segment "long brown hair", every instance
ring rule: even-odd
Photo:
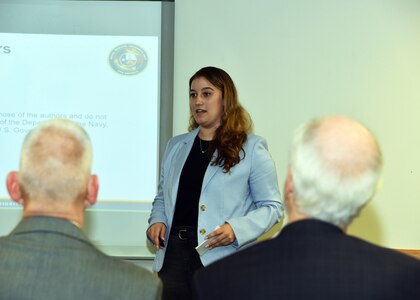
[[[232,79],[224,70],[214,67],[204,67],[198,71],[190,78],[189,83],[190,89],[193,80],[203,77],[222,92],[223,102],[223,115],[221,119],[221,124],[217,129],[211,145],[213,149],[217,149],[217,157],[212,161],[212,165],[217,165],[224,168],[224,172],[229,172],[231,168],[237,164],[245,157],[245,153],[243,149],[243,144],[247,141],[247,136],[252,130],[252,121],[248,113],[239,102],[236,88]],[[188,130],[191,131],[199,126],[191,113],[190,117]],[[243,156],[239,155],[242,150]]]

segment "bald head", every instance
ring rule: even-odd
[[[71,201],[82,195],[85,191],[90,172],[92,159],[92,152],[90,140],[85,131],[77,124],[69,120],[59,119],[54,119],[42,123],[31,131],[26,137],[22,148],[20,164],[20,183],[25,197],[31,200]]]
[[[298,210],[304,215],[333,223],[341,227],[346,227],[370,198],[374,195],[382,165],[382,155],[378,144],[373,136],[366,127],[352,119],[337,116],[314,120],[300,127],[295,135],[291,156],[291,169],[294,194],[294,201]]]
[[[331,117],[315,121],[309,125],[305,134],[306,144],[313,144],[313,150],[317,152],[327,171],[338,175],[344,178],[357,178],[369,170],[377,168],[380,164],[381,156],[379,147],[372,135],[364,126],[354,120],[342,117]]]
[[[19,172],[13,171],[8,174],[6,184],[11,199],[23,205],[23,217],[40,216],[47,216],[69,220],[79,227],[83,227],[84,217],[84,209],[96,203],[99,185],[97,175],[90,175],[92,159],[92,149],[90,140],[86,132],[75,122],[63,119],[52,119],[39,124],[26,136],[22,147]]]

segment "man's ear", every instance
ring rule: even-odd
[[[94,205],[96,203],[99,189],[99,183],[97,175],[91,175],[88,182],[87,191],[85,201],[85,207],[90,207]]]
[[[293,184],[293,179],[292,168],[289,166],[286,179],[284,188],[285,202],[285,206],[288,218],[288,223],[296,222],[297,221],[308,218],[308,216],[304,214],[301,213],[298,208],[295,201],[295,192]]]
[[[284,187],[284,196],[286,201],[290,201],[293,199],[294,193],[293,187],[292,172],[290,165],[288,168],[287,175]]]
[[[6,182],[6,186],[9,194],[12,200],[22,205],[23,203],[22,193],[20,188],[18,179],[19,175],[17,171],[12,171],[7,175]]]

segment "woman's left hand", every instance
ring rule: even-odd
[[[208,235],[207,235],[206,239],[210,240],[207,246],[209,248],[213,248],[221,246],[225,246],[230,244],[234,242],[236,238],[235,234],[230,224],[226,223],[225,224],[221,226],[212,232]]]

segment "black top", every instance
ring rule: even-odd
[[[194,141],[194,143],[187,159],[183,167],[180,178],[172,226],[188,226],[197,227],[198,215],[198,207],[204,175],[209,164],[211,156],[208,152],[211,142],[202,140],[197,136]]]

